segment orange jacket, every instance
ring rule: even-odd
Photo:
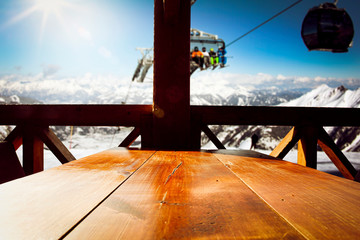
[[[193,51],[191,56],[192,58],[199,57],[203,57],[203,53],[199,51]]]

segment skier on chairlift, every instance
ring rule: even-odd
[[[217,56],[217,54],[212,47],[211,49],[210,47],[209,57],[210,55],[210,62],[213,67],[214,70],[217,67],[219,60]]]
[[[226,51],[223,46],[220,46],[218,49],[217,53],[219,60],[220,66],[221,68],[225,67],[226,61],[227,63],[227,58],[225,56],[227,52]]]
[[[202,58],[204,58],[203,53],[199,51],[198,47],[196,47],[198,46],[194,47],[194,50],[191,55],[192,61],[193,61],[198,65],[199,65],[201,70],[203,70],[203,63],[204,59]]]
[[[202,49],[203,59],[205,67],[206,70],[210,65],[210,56],[208,52],[206,51],[206,47],[203,47]]]

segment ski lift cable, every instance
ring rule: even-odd
[[[253,28],[244,34],[234,40],[228,44],[227,43],[227,47],[228,47],[241,39],[257,29],[269,22],[280,15],[293,7],[299,3],[303,1],[304,0],[298,0],[286,8],[276,14],[262,23]]]

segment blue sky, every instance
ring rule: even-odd
[[[130,78],[136,66],[140,53],[134,49],[138,47],[153,47],[153,0],[147,0],[14,0],[0,0],[0,76],[12,74],[25,75],[35,75],[40,73],[58,78],[83,75],[89,73],[97,75],[111,75]],[[304,0],[298,5],[227,48],[229,59],[229,67],[221,70],[223,74],[257,75],[261,73],[280,78],[301,77],[334,79],[351,79],[360,83],[360,39],[359,35],[360,23],[360,5],[358,0],[339,0],[338,7],[345,8],[353,20],[355,31],[353,46],[348,53],[336,54],[325,52],[309,52],[304,45],[300,35],[302,21],[309,8],[324,2],[317,0]],[[294,0],[246,0],[198,0],[192,8],[192,27],[217,35],[226,41],[230,42],[296,1]]]

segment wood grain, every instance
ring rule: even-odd
[[[266,204],[229,170],[210,153],[198,152],[173,152],[159,151],[106,200],[70,233],[64,239],[231,239],[304,239],[301,235]]]
[[[277,212],[301,232],[309,239],[359,239],[360,233],[360,184],[356,182],[334,176],[319,171],[294,164],[286,161],[245,157],[239,157],[222,154],[216,154],[217,157],[257,194],[263,199]]]
[[[128,151],[120,148],[105,151],[85,158],[68,163],[56,168],[0,185],[0,239],[58,239],[126,179],[131,174],[153,154],[153,151]]]

